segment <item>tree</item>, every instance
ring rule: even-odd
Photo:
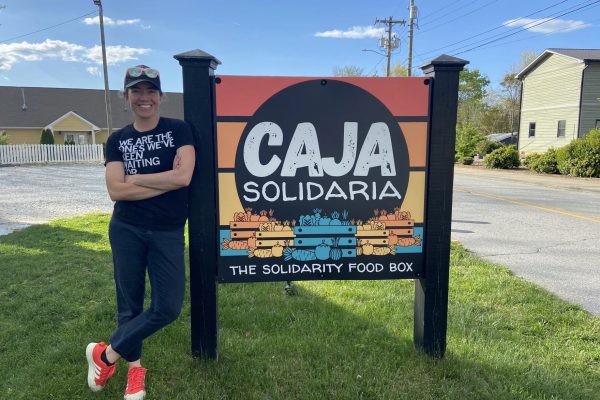
[[[502,86],[505,97],[506,107],[509,120],[510,131],[513,132],[518,129],[519,121],[519,115],[521,92],[521,83],[517,78],[518,73],[524,69],[528,65],[537,57],[535,52],[531,51],[526,51],[521,53],[519,62],[512,65],[509,71],[505,73],[502,82],[499,84]]]
[[[469,125],[478,130],[480,128],[482,119],[486,111],[486,106],[484,99],[488,91],[490,80],[477,69],[471,70],[467,68],[460,72],[459,79],[458,108],[457,123],[458,127],[465,127]]]
[[[477,151],[477,147],[479,143],[486,139],[479,133],[475,127],[468,125],[467,126],[458,128],[456,132],[456,136],[455,153],[459,158],[466,157],[473,157]]]
[[[41,134],[40,143],[41,144],[53,144],[55,143],[52,131],[49,129],[43,129]]]
[[[339,77],[357,77],[364,76],[364,69],[357,66],[351,65],[347,65],[342,67],[338,66],[334,66],[333,72],[334,76]]]
[[[481,72],[477,69],[470,70],[469,68],[465,68],[460,72],[459,79],[459,102],[469,101],[473,100],[480,101],[485,97],[490,81],[487,76],[481,74]]]
[[[407,77],[408,75],[408,67],[399,63],[397,63],[392,67],[390,69],[390,76],[393,77]]]

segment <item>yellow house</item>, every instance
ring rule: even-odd
[[[516,76],[522,83],[520,122],[518,138],[518,148],[521,153],[546,152],[550,147],[559,148],[584,135],[592,129],[600,127],[600,49],[547,49]]]
[[[77,144],[99,144],[106,143],[108,135],[104,90],[56,88],[22,87],[5,87],[0,87],[0,131],[8,134],[10,144],[40,144],[42,129],[50,129],[53,133],[55,144],[61,144],[71,141]],[[110,91],[111,101],[113,130],[119,129],[132,122],[132,116],[120,91]],[[161,107],[161,115],[183,119],[183,102],[181,93],[165,93]]]

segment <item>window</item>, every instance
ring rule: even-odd
[[[595,129],[600,129],[600,119],[596,119],[595,122]]]
[[[87,144],[86,135],[73,132],[68,132],[66,133],[65,134],[65,143],[69,143],[81,145],[82,144]]]
[[[535,137],[536,122],[530,122],[529,124],[528,137]]]
[[[557,137],[565,137],[566,120],[559,120],[557,126]]]

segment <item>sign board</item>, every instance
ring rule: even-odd
[[[468,62],[443,54],[422,67],[425,78],[330,78],[214,76],[219,60],[201,49],[175,55],[182,67],[184,88],[184,118],[192,127],[198,144],[196,165],[189,192],[190,307],[192,355],[217,359],[217,284],[231,282],[280,281],[319,279],[386,279],[415,278],[414,323],[414,347],[432,356],[443,358],[446,348],[450,239],[455,132],[459,73]]]
[[[334,279],[396,279],[421,277],[424,269],[423,260],[430,92],[430,78],[328,78],[221,76],[216,78],[216,174],[219,242],[217,278],[219,282],[247,282]]]

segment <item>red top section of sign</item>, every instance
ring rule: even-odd
[[[360,78],[330,77],[325,78],[307,77],[272,77],[226,76],[222,75],[218,77],[221,81],[216,86],[217,94],[216,98],[217,108],[217,116],[252,116],[261,105],[273,95],[289,86],[297,84],[301,82],[320,79],[336,80],[350,83],[367,91],[380,100],[390,111],[395,116],[428,116],[428,100],[429,86],[424,83],[427,78],[423,77],[373,78]]]

